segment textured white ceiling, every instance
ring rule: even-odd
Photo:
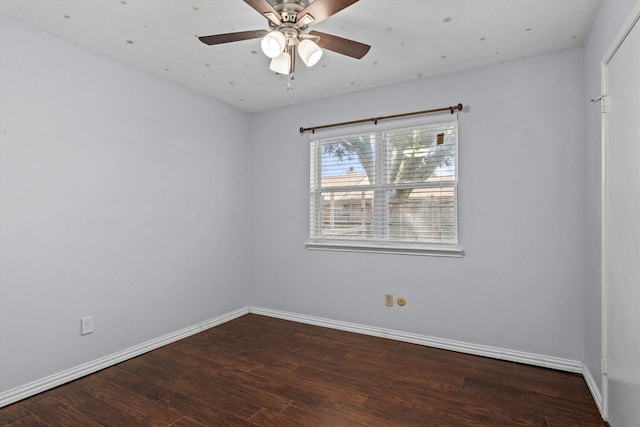
[[[203,45],[196,36],[267,28],[267,20],[241,0],[0,0],[0,12],[77,44],[187,86],[246,111],[257,111],[304,102],[336,94],[425,77],[568,48],[580,46],[596,13],[600,0],[362,0],[313,27],[313,29],[369,44],[373,47],[363,59],[358,60],[327,51],[315,67],[307,68],[298,60],[293,90],[287,90],[287,78],[268,71],[269,61],[261,52],[258,39],[213,46]]]

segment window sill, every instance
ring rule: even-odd
[[[310,250],[333,251],[354,252],[413,255],[447,257],[462,257],[464,253],[461,247],[454,245],[432,245],[416,244],[397,242],[367,242],[343,240],[311,240],[305,243],[306,249]]]

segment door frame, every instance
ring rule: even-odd
[[[608,65],[620,47],[634,27],[640,20],[640,0],[636,4],[603,57],[601,64],[601,101],[602,105],[601,124],[601,353],[601,367],[602,401],[601,410],[603,418],[606,422],[609,417],[609,397],[607,369],[608,341],[607,327],[608,309],[608,289],[609,285],[607,279],[607,232],[607,211],[606,207],[607,193],[607,150],[608,118],[606,113],[609,104],[608,93]]]

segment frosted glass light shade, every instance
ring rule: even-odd
[[[272,59],[270,65],[270,69],[275,72],[281,74],[289,74],[290,69],[291,65],[291,55],[287,52],[283,52],[277,57]]]
[[[321,58],[323,54],[323,50],[314,42],[308,39],[304,39],[299,43],[298,50],[299,55],[307,67],[311,67],[317,63]]]
[[[283,51],[286,45],[285,36],[281,32],[277,31],[272,31],[263,38],[261,42],[261,47],[265,55],[270,58],[275,58],[279,56]]]

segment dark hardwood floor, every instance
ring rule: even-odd
[[[289,426],[301,427],[327,426],[605,426],[582,377],[572,374],[452,352],[254,315],[248,315],[44,393],[0,409],[0,425],[23,426]]]

